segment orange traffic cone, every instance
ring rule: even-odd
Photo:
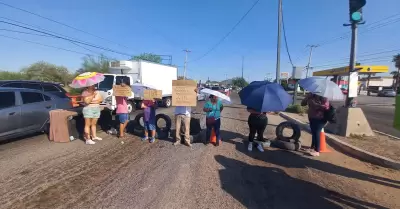
[[[216,135],[213,127],[212,129],[210,139],[210,143],[216,144],[216,143],[217,140]],[[220,145],[222,141],[220,138]]]
[[[324,129],[323,127],[320,133],[320,152],[323,153],[329,152],[331,151],[327,149],[326,140]]]
[[[216,143],[216,137],[215,132],[213,127],[211,131],[210,142],[212,143]]]

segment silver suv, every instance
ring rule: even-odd
[[[47,131],[49,127],[49,111],[55,109],[72,109],[71,100],[68,98],[61,98],[53,94],[44,92],[39,90],[16,88],[8,88],[0,87],[0,141],[30,134],[42,131]]]

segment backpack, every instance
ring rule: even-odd
[[[324,120],[331,123],[336,123],[337,121],[336,113],[336,109],[330,104],[329,105],[329,109],[324,111]]]

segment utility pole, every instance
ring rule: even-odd
[[[185,53],[184,69],[183,81],[184,79],[185,81],[186,77],[187,63],[188,53],[192,52],[191,51],[187,49],[183,50]]]
[[[311,61],[313,49],[314,48],[318,47],[318,45],[307,45],[307,47],[310,47],[310,52],[308,62],[306,69],[306,78],[308,78],[309,72]]]
[[[277,52],[276,69],[276,83],[280,84],[280,57],[281,41],[281,37],[282,19],[282,0],[277,0],[279,1],[278,6],[278,22],[277,47]]]
[[[353,22],[351,24],[351,29],[352,33],[351,40],[350,59],[349,65],[348,84],[348,91],[346,101],[346,106],[350,108],[353,98],[354,97],[350,97],[349,93],[350,91],[351,75],[355,68],[356,53],[357,35],[357,23]]]
[[[244,56],[242,56],[242,70],[241,68],[242,72],[242,75],[241,76],[243,80],[244,76]]]

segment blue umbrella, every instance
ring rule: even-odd
[[[306,90],[314,94],[327,98],[327,99],[332,101],[337,100],[343,100],[344,98],[343,92],[341,90],[337,84],[329,80],[323,78],[317,77],[308,77],[310,78],[301,79],[298,84]]]
[[[240,91],[239,94],[242,104],[253,109],[257,111],[263,112],[274,111],[281,111],[286,109],[288,105],[292,103],[292,97],[284,90],[282,86],[276,83],[272,83],[267,81],[254,81]]]

